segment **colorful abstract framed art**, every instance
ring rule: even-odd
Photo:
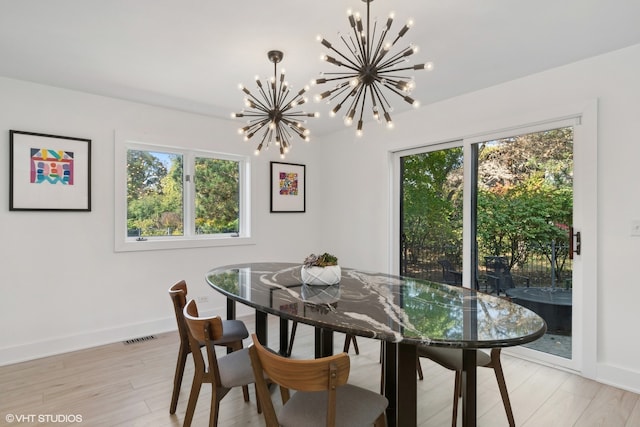
[[[271,198],[271,206],[270,210],[272,213],[279,212],[305,212],[306,206],[306,183],[305,172],[306,166],[301,164],[271,162]]]
[[[33,210],[58,211],[91,211],[91,140],[87,139],[10,130],[9,179],[9,207],[10,211]]]

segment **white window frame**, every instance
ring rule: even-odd
[[[169,139],[157,137],[141,136],[116,131],[114,157],[115,172],[114,203],[115,214],[114,227],[114,251],[119,252],[208,247],[247,245],[255,244],[251,234],[251,197],[250,193],[251,183],[251,161],[249,156],[215,152],[198,149],[186,148]],[[238,161],[240,166],[239,233],[195,234],[194,218],[195,196],[195,187],[192,179],[184,182],[183,193],[183,209],[184,215],[183,222],[184,236],[150,236],[142,240],[127,235],[127,153],[130,149],[146,151],[155,151],[179,154],[183,156],[184,176],[194,177],[193,166],[197,157],[211,158]]]

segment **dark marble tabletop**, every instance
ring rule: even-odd
[[[207,282],[215,289],[232,299],[267,313],[315,326],[342,332],[399,343],[436,345],[463,348],[485,348],[515,346],[536,340],[546,332],[545,320],[533,312],[507,300],[466,288],[451,286],[422,280],[343,268],[340,284],[328,286],[303,285],[300,276],[301,264],[277,263],[248,263],[219,267],[207,273]]]

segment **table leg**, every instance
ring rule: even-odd
[[[387,423],[388,427],[394,427],[398,426],[396,417],[397,413],[397,343],[389,342],[384,341],[382,344],[383,346],[382,360],[383,368],[383,391],[389,402],[386,412],[387,416]]]
[[[383,383],[384,393],[389,401],[389,405],[387,409],[387,422],[389,427],[409,427],[417,425],[417,388],[416,367],[417,359],[416,346],[407,344],[399,344],[385,341],[383,353],[384,378]]]
[[[283,356],[288,357],[288,352],[289,330],[288,325],[289,327],[289,320],[282,318],[280,318],[280,326],[279,349],[279,354]]]
[[[399,343],[398,345],[397,368],[397,426],[417,426],[417,372],[416,368],[417,358],[417,349],[415,345]]]
[[[230,320],[234,320],[236,317],[236,308],[235,301],[229,298],[227,298],[227,319]]]
[[[476,404],[477,380],[476,376],[477,372],[477,366],[476,361],[477,353],[475,349],[464,349],[463,354],[462,391],[463,394],[462,399],[462,425],[465,427],[472,427],[476,426],[476,419],[477,411]]]
[[[321,328],[315,327],[315,358],[319,358],[333,355],[333,331],[328,329]]]
[[[258,339],[261,344],[268,347],[267,321],[267,313],[256,310],[255,313],[255,331]]]

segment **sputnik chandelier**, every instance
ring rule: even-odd
[[[255,151],[257,156],[263,148],[267,149],[272,142],[279,147],[280,157],[284,158],[291,145],[290,138],[294,134],[309,142],[310,131],[302,125],[307,122],[302,118],[309,117],[318,117],[318,113],[308,113],[292,109],[307,102],[307,98],[303,96],[309,87],[304,88],[297,92],[291,92],[291,88],[285,80],[285,70],[281,71],[280,78],[276,80],[277,74],[277,64],[283,59],[283,52],[276,50],[268,51],[268,58],[274,65],[274,76],[264,86],[258,77],[255,78],[258,89],[258,96],[253,95],[248,89],[241,84],[239,88],[246,94],[245,103],[247,110],[243,109],[241,113],[233,113],[232,117],[240,118],[245,117],[249,118],[247,125],[239,129],[238,132],[245,135],[244,140],[248,141],[257,133],[262,132],[261,140]]]
[[[363,117],[366,105],[370,106],[374,119],[379,122],[381,112],[389,128],[393,128],[393,124],[390,113],[393,109],[387,98],[385,91],[398,95],[405,101],[417,108],[420,104],[410,96],[414,86],[413,77],[408,77],[402,73],[411,70],[433,70],[433,62],[414,65],[406,65],[409,56],[417,52],[417,46],[410,45],[394,54],[388,54],[399,39],[405,35],[412,25],[411,20],[402,28],[392,42],[384,43],[394,18],[392,13],[383,28],[378,28],[376,20],[370,27],[370,3],[374,0],[361,0],[367,3],[366,26],[364,28],[360,15],[348,10],[348,18],[353,34],[348,36],[339,35],[347,50],[344,55],[322,36],[318,36],[318,40],[324,46],[337,54],[340,58],[324,55],[322,59],[329,63],[346,69],[340,72],[323,73],[321,78],[315,80],[315,84],[336,82],[336,87],[315,96],[317,101],[328,98],[328,103],[338,100],[330,114],[334,116],[346,102],[348,105],[344,119],[346,125],[352,125],[355,115],[359,116],[355,135],[362,136]]]

